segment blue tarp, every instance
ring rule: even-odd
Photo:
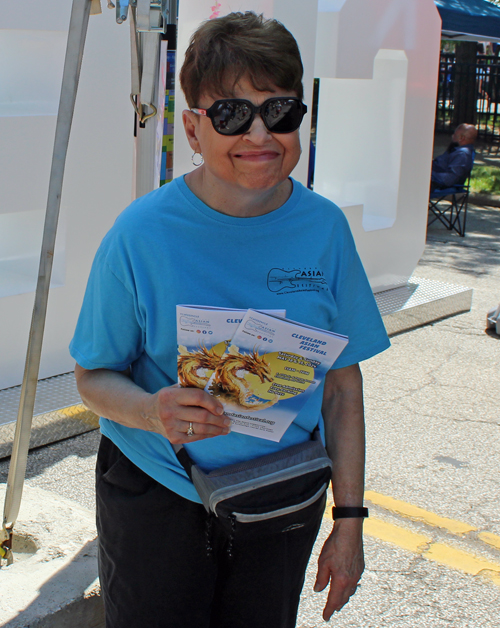
[[[442,19],[442,31],[443,37],[481,41],[500,41],[500,7],[487,0],[434,0]]]

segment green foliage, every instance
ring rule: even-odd
[[[441,42],[441,51],[445,53],[455,53],[456,49],[456,42],[452,40],[448,40],[442,39]]]
[[[476,165],[473,169],[471,179],[471,192],[485,194],[500,195],[500,168],[495,166],[490,166]]]

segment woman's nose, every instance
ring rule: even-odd
[[[271,134],[265,125],[260,114],[256,114],[249,130],[243,137],[255,143],[260,143],[268,141]]]

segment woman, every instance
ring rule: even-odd
[[[77,363],[75,372],[83,401],[101,416],[102,439],[97,464],[97,513],[100,575],[108,628],[162,627],[177,628],[293,628],[306,567],[322,517],[321,507],[304,527],[250,542],[235,539],[233,559],[226,553],[228,539],[215,520],[208,540],[206,536],[207,515],[190,480],[174,454],[171,444],[183,444],[193,460],[206,470],[257,457],[308,440],[319,420],[324,427],[328,452],[333,462],[332,483],[337,507],[354,507],[355,516],[363,504],[364,436],[361,374],[357,363],[387,348],[388,340],[344,217],[334,205],[288,177],[300,158],[299,127],[306,109],[302,102],[302,64],[295,39],[280,23],[249,13],[236,13],[204,23],[194,34],[179,77],[190,109],[182,114],[185,129],[198,169],[137,200],[119,217],[97,252],[71,351]],[[286,309],[288,318],[350,336],[346,349],[279,443],[234,433],[220,403],[202,390],[177,387],[175,304],[199,304],[235,308]],[[324,619],[341,609],[354,592],[363,569],[362,517],[339,518],[321,553],[315,590],[330,586]],[[293,277],[278,288],[269,282],[270,270]],[[362,312],[363,325],[356,324]]]

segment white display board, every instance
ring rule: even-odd
[[[380,291],[406,283],[420,259],[425,243],[439,57],[441,21],[433,0],[319,0],[315,75],[320,78],[320,86],[314,190],[338,204],[347,216],[361,257],[374,291]]]
[[[69,0],[30,0],[22,3],[3,3],[0,24],[0,249],[0,389],[21,384],[36,284],[58,105],[71,5]],[[68,155],[66,170],[40,374],[41,378],[70,371],[75,367],[68,350],[93,257],[102,238],[118,214],[130,202],[132,193],[133,129],[133,110],[129,100],[130,86],[129,28],[116,26],[114,12],[104,8],[102,16],[91,16]]]
[[[321,78],[317,134],[315,190],[342,206],[348,218],[362,259],[375,292],[407,282],[424,248],[439,57],[440,18],[432,0],[225,0],[181,0],[179,18],[177,72],[192,33],[201,21],[235,11],[253,10],[281,21],[297,37],[304,64],[305,101],[311,113],[313,77]],[[0,300],[0,389],[21,384],[33,303],[71,1],[65,0],[29,0],[23,3],[4,3],[0,25]],[[133,163],[133,112],[130,102],[130,59],[128,23],[117,27],[114,12],[105,9],[103,15],[91,17],[68,155],[40,375],[41,379],[72,370],[74,365],[67,348],[77,319],[91,263],[101,239],[132,197]],[[191,152],[182,127],[182,111],[187,105],[177,84],[175,113],[174,176],[192,170]],[[301,128],[302,156],[293,176],[305,184],[307,175],[311,117],[308,113]]]

